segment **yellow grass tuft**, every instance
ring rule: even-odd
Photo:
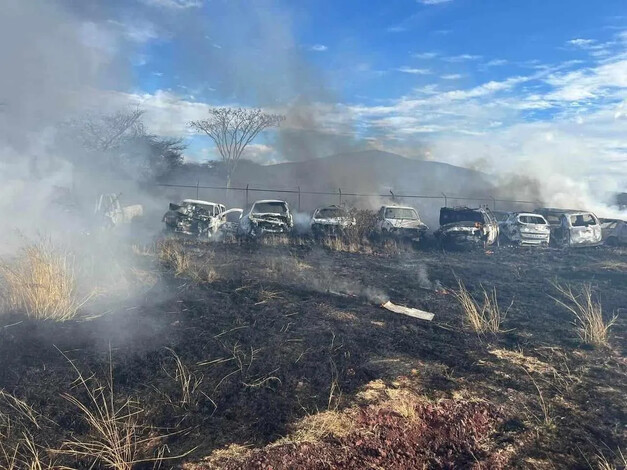
[[[573,314],[574,318],[573,324],[575,325],[578,335],[583,342],[595,346],[609,346],[608,335],[610,329],[617,319],[616,315],[606,321],[603,316],[601,303],[595,298],[591,284],[585,282],[580,291],[575,293],[571,285],[561,285],[556,283],[552,284],[563,298],[563,300],[555,297],[552,297],[557,303],[567,309]]]
[[[497,333],[502,331],[501,325],[513,303],[504,311],[500,309],[495,288],[489,293],[482,286],[482,291],[483,297],[482,302],[477,301],[469,292],[461,280],[458,280],[459,291],[453,293],[461,306],[463,311],[465,320],[476,333]]]
[[[30,317],[40,319],[59,321],[66,321],[77,317],[80,308],[93,297],[94,293],[81,297],[77,292],[76,267],[73,255],[67,251],[56,249],[49,240],[25,246],[17,258],[10,262],[4,261],[0,263],[0,275],[3,291],[3,299],[8,308],[23,311]]]
[[[276,443],[281,444],[287,441],[292,442],[315,442],[329,436],[340,437],[348,435],[355,428],[355,422],[352,416],[347,412],[341,412],[333,410],[329,410],[312,414],[305,417],[298,422],[295,427],[295,431],[285,440],[282,440]]]

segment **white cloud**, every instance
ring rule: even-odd
[[[432,72],[428,69],[424,69],[408,67],[409,66],[405,66],[395,69],[396,71],[409,74],[420,75],[424,75],[429,74]]]
[[[588,39],[578,38],[577,39],[573,39],[566,42],[569,44],[577,47],[586,48],[594,44],[596,41],[592,39]]]
[[[391,26],[386,29],[387,32],[394,33],[404,32],[407,31],[407,28],[403,26],[397,25],[393,26]]]
[[[202,7],[203,0],[139,0],[143,3],[149,6],[155,7],[175,9],[182,9]]]
[[[434,5],[446,3],[453,1],[451,0],[418,0],[419,3],[426,5]]]
[[[437,57],[438,53],[434,52],[423,52],[421,53],[415,53],[411,55],[414,57],[420,59],[431,59]]]
[[[469,61],[478,60],[482,58],[482,56],[478,55],[466,54],[462,54],[460,55],[447,57],[443,58],[444,61],[451,62],[462,62]]]
[[[491,60],[485,64],[485,66],[489,67],[496,66],[500,66],[505,65],[509,62],[507,60],[501,59],[493,59],[495,60]]]
[[[462,78],[462,75],[460,74],[446,74],[448,75],[443,75],[439,78],[441,78],[445,80],[456,80]]]
[[[315,44],[308,49],[315,52],[323,52],[328,50],[328,47],[324,45],[320,44]]]

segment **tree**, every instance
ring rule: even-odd
[[[134,138],[145,135],[145,131],[142,119],[144,111],[138,108],[137,109],[126,111],[120,111],[110,114],[93,114],[84,116],[79,120],[71,122],[70,125],[76,132],[76,136],[87,149],[103,152],[109,151],[119,147],[129,138]]]
[[[265,113],[260,109],[254,109],[219,107],[209,109],[209,118],[190,122],[189,126],[199,132],[205,132],[214,142],[225,166],[227,183],[226,187],[230,188],[232,176],[247,145],[263,130],[270,127],[277,127],[286,117],[281,115]]]

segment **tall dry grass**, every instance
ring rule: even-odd
[[[0,389],[0,468],[7,470],[27,469],[32,470],[44,470],[56,468],[50,460],[46,449],[37,444],[33,433],[42,429],[43,417],[32,408],[24,401]]]
[[[616,314],[608,320],[604,319],[601,302],[595,298],[593,289],[591,283],[584,283],[579,291],[575,291],[570,284],[562,285],[554,281],[553,286],[563,298],[552,297],[557,303],[571,312],[574,317],[573,323],[580,338],[584,343],[594,346],[608,346],[609,342],[608,335],[611,328],[617,319]]]
[[[489,292],[482,286],[482,297],[481,301],[476,300],[470,293],[461,280],[458,280],[459,290],[453,293],[461,306],[464,314],[464,318],[468,325],[477,333],[497,333],[502,331],[502,323],[513,304],[513,300],[507,309],[502,310],[498,304],[496,288]]]
[[[176,277],[185,277],[196,283],[211,283],[220,277],[213,267],[206,263],[195,262],[190,254],[186,251],[184,246],[175,240],[167,239],[158,243],[157,251],[159,259],[168,269],[172,270]]]
[[[93,292],[83,296],[79,294],[77,287],[77,270],[74,258],[71,252],[56,247],[49,241],[42,241],[24,247],[16,258],[10,261],[0,261],[0,279],[2,290],[2,297],[7,308],[25,312],[29,317],[40,319],[59,321],[66,321],[76,318],[79,313],[80,308],[94,296]]]
[[[145,423],[145,413],[139,402],[130,398],[121,398],[117,396],[114,387],[112,362],[110,357],[108,375],[104,381],[97,379],[94,375],[86,376],[68,359],[78,376],[74,383],[82,390],[81,396],[68,393],[63,394],[64,398],[74,405],[89,428],[89,433],[85,436],[72,437],[64,442],[58,452],[66,456],[72,457],[80,462],[90,462],[90,468],[103,466],[115,470],[130,470],[140,463],[152,463],[155,467],[163,461],[179,458],[183,456],[164,457],[164,448],[158,445],[169,435],[160,435],[150,426]]]

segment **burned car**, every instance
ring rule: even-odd
[[[356,225],[356,220],[347,209],[341,206],[333,205],[319,208],[314,211],[310,222],[311,230],[314,236],[331,235],[341,235],[347,230]]]
[[[383,236],[415,240],[420,240],[428,229],[428,226],[421,221],[418,212],[412,207],[406,206],[386,205],[381,207],[377,214],[376,231]]]
[[[202,237],[212,238],[220,229],[225,222],[227,214],[237,212],[241,213],[242,209],[233,209],[227,210],[224,205],[201,200],[185,199],[178,204],[170,203],[169,209],[164,215],[162,220],[165,224],[165,228],[167,232]]]
[[[543,215],[550,225],[551,229],[551,244],[562,247],[579,247],[596,246],[602,244],[602,232],[600,222],[596,215],[590,212],[577,210],[572,210],[549,208],[542,208],[535,211],[537,213]]]
[[[510,214],[504,222],[499,224],[500,235],[505,242],[521,245],[544,246],[548,246],[550,242],[550,226],[544,217],[539,214],[519,212],[515,212]]]
[[[444,207],[440,211],[440,227],[435,233],[436,238],[439,240],[442,246],[461,248],[465,248],[478,246],[485,247],[498,243],[499,229],[498,223],[490,210],[486,207],[477,208],[459,207],[452,208]]]
[[[623,245],[627,244],[627,222],[619,219],[600,219],[602,232],[602,239],[605,245],[614,246]]]
[[[259,200],[254,203],[248,213],[241,218],[239,224],[238,233],[243,236],[256,237],[266,234],[283,234],[291,232],[294,224],[287,202],[279,200]]]

